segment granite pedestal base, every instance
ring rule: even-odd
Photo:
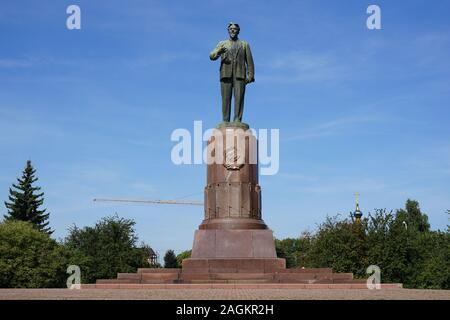
[[[210,230],[196,230],[195,233],[191,258],[198,259],[221,259],[238,258],[242,259],[249,258],[277,258],[274,242],[273,233],[271,230],[244,230],[212,229]]]

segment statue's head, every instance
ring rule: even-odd
[[[237,39],[238,35],[240,31],[240,29],[239,24],[232,22],[230,22],[227,27],[230,38],[234,40]]]

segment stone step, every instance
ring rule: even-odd
[[[176,273],[180,273],[182,269],[178,268],[138,268],[137,274],[138,273]]]
[[[270,273],[211,273],[211,277],[214,279],[237,280],[242,280],[261,279],[272,279],[274,278],[274,274]]]
[[[331,268],[317,268],[301,269],[297,268],[293,269],[276,269],[268,271],[263,268],[244,269],[232,268],[201,268],[198,267],[194,268],[183,268],[181,273],[268,273],[268,272],[296,274],[324,273],[329,274],[333,273]]]
[[[311,284],[293,283],[289,284],[283,283],[266,283],[254,284],[250,283],[248,284],[242,283],[238,284],[226,283],[208,283],[195,283],[173,284],[92,284],[82,284],[81,289],[145,289],[149,290],[162,289],[170,289],[174,290],[187,289],[197,289],[201,288],[206,289],[306,289],[310,290],[317,289],[363,289],[368,290],[365,284],[361,283],[351,284]],[[396,283],[389,284],[381,284],[381,289],[386,290],[391,290],[389,289],[397,290],[402,289],[402,284]]]
[[[264,272],[272,272],[276,270],[285,268],[285,259],[269,258],[236,258],[222,259],[214,258],[198,259],[190,258],[183,260],[182,265],[183,272],[188,272],[192,269],[203,269],[203,272],[215,272],[228,270],[226,272],[240,272],[243,270],[260,270]]]
[[[229,268],[210,268],[208,272],[211,273],[254,273],[266,273],[264,268],[260,269],[256,268],[252,269],[247,269]]]
[[[132,279],[97,279],[96,282],[96,284],[115,284],[140,283],[140,280]]]
[[[171,284],[180,283],[176,280],[178,279],[149,279],[147,280],[141,280],[140,284]]]
[[[285,273],[241,272],[235,272],[229,273],[225,272],[215,273],[188,273],[166,272],[157,273],[155,272],[141,273],[119,273],[117,279],[101,279],[96,283],[157,283],[182,283],[196,281],[198,280],[204,283],[215,280],[232,281],[237,280],[250,281],[259,281],[277,283],[313,283],[324,284],[335,283],[339,284],[350,283],[365,283],[366,280],[362,279],[355,280],[352,273],[289,273]]]
[[[137,273],[118,273],[117,278],[118,279],[126,279],[141,280],[141,274]]]
[[[183,280],[183,283],[188,284],[226,284],[227,282],[226,280],[222,280],[200,279],[192,279],[190,280]]]
[[[226,280],[222,279],[206,280],[201,280],[196,279],[192,280],[189,280],[182,283],[191,284],[268,284],[273,283],[273,281],[269,279],[242,279]]]
[[[182,274],[201,273],[269,273],[278,272],[278,270],[269,270],[269,271],[263,268],[261,269],[256,268],[252,269],[226,268],[220,267],[222,268],[183,268],[182,273]]]
[[[353,280],[353,273],[333,273],[332,276],[333,280],[337,280],[341,279],[348,280]]]
[[[168,280],[175,280],[179,279],[179,274],[177,273],[142,273],[141,276],[141,281],[161,280],[165,281]]]
[[[361,284],[365,284],[367,280],[363,279],[350,279],[352,280],[346,279],[333,279],[333,283],[339,284],[344,283],[351,283],[355,284],[359,283]]]
[[[183,268],[182,270],[182,274],[205,274],[209,273],[209,268],[204,268],[197,267],[193,268]]]
[[[278,270],[275,272],[282,273],[333,273],[332,268],[288,268],[290,269],[284,269]]]
[[[282,282],[295,281],[302,280],[300,281],[313,280],[328,280],[332,281],[333,277],[333,274],[329,273],[317,273],[319,274],[311,273],[278,273],[276,274],[275,275],[275,279],[280,281]]]
[[[186,274],[182,273],[180,279],[185,280],[243,280],[273,280],[275,275],[276,274],[270,273],[215,273],[193,274]]]

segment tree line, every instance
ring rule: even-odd
[[[376,265],[381,269],[381,282],[403,283],[405,288],[417,288],[450,289],[450,226],[444,231],[439,230],[435,231],[430,230],[427,215],[421,212],[418,201],[407,200],[405,207],[394,212],[383,209],[377,209],[359,222],[352,219],[339,216],[327,217],[326,221],[319,225],[315,233],[305,232],[297,238],[290,238],[276,241],[277,256],[285,258],[288,267],[312,268],[323,267],[332,267],[335,272],[352,272],[358,278],[368,278],[366,271],[370,265]]]
[[[136,272],[139,267],[163,267],[149,258],[153,251],[148,244],[140,242],[135,231],[135,222],[131,219],[120,218],[117,214],[103,218],[94,225],[81,228],[73,225],[64,239],[57,241],[51,238],[53,231],[49,226],[50,213],[41,208],[44,202],[44,194],[35,184],[37,180],[31,161],[27,161],[23,174],[10,189],[10,194],[5,204],[7,212],[0,224],[0,287],[27,287],[32,288],[65,287],[68,275],[66,271],[69,265],[78,265],[81,270],[81,283],[93,283],[96,279],[115,278],[118,272]],[[359,221],[341,216],[329,217],[313,232],[304,232],[298,238],[275,239],[278,258],[285,258],[288,268],[330,267],[337,272],[353,272],[357,278],[367,278],[366,270],[369,265],[380,266],[382,282],[402,282],[405,287],[450,289],[450,226],[444,231],[430,229],[427,215],[422,212],[417,201],[408,200],[404,208],[394,212],[383,209],[377,209]],[[177,255],[173,250],[168,250],[164,257],[164,268],[179,268],[183,259],[190,257],[191,251],[184,251]]]

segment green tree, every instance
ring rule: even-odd
[[[176,256],[173,250],[168,250],[165,255],[164,258],[164,267],[167,268],[178,268]]]
[[[120,218],[116,215],[101,219],[94,227],[85,227],[81,229],[76,226],[71,227],[68,235],[65,240],[65,245],[69,248],[74,248],[81,252],[90,259],[81,269],[82,278],[83,282],[93,282],[97,279],[108,278],[115,278],[119,272],[131,273],[136,272],[138,267],[149,267],[148,257],[148,251],[145,246],[139,247],[136,244],[138,240],[134,228],[135,223],[133,220]]]
[[[72,264],[84,263],[87,259],[80,252],[68,249],[58,243],[47,234],[39,231],[29,222],[15,220],[0,222],[0,287],[7,288],[41,288],[62,287],[66,287],[66,280],[69,275],[66,272],[68,266]]]
[[[277,256],[286,259],[287,267],[330,267],[339,272],[353,272],[356,277],[367,278],[366,269],[370,264],[380,266],[382,282],[402,282],[405,288],[431,288],[450,289],[450,226],[447,226],[447,232],[431,231],[426,214],[422,213],[418,201],[408,200],[404,209],[399,209],[394,213],[385,209],[377,209],[359,222],[338,217],[327,217],[314,234],[306,233],[295,239],[276,240]]]
[[[39,179],[35,175],[35,170],[32,165],[30,160],[28,160],[22,176],[22,178],[17,178],[18,184],[13,184],[9,191],[9,202],[4,202],[8,211],[7,215],[4,216],[6,220],[15,220],[28,221],[35,225],[40,230],[49,234],[53,233],[48,225],[49,225],[49,213],[46,213],[46,209],[42,210],[38,209],[43,205],[44,200],[43,197],[44,193],[37,193],[41,188],[32,185]]]
[[[420,255],[421,259],[416,263],[416,267],[407,284],[413,288],[440,289],[450,289],[450,232],[433,231],[418,235],[417,244],[420,251]]]
[[[190,250],[186,251],[184,251],[179,254],[176,256],[177,264],[177,268],[181,268],[182,266],[182,261],[191,257],[191,255],[192,251]]]
[[[398,219],[402,222],[406,223],[406,227],[414,230],[420,232],[426,232],[430,230],[430,226],[428,220],[428,216],[424,213],[421,212],[418,201],[408,199],[405,205],[405,209],[401,209],[397,210],[396,217]]]
[[[386,209],[377,209],[373,215],[369,213],[369,221],[367,229],[368,253],[368,264],[380,266],[381,272],[382,282],[402,282],[406,287],[417,262],[416,259],[420,257],[413,238],[414,234],[413,230],[406,227],[403,218],[398,219],[397,215],[386,211]]]
[[[302,252],[301,245],[302,242],[300,238],[299,239],[291,238],[287,238],[282,240],[275,239],[275,250],[276,248],[278,258],[282,258],[286,259],[286,268],[295,268],[299,266],[299,254]]]
[[[308,266],[315,267],[330,267],[337,272],[352,272],[358,277],[365,277],[365,271],[367,267],[367,258],[366,254],[367,246],[365,230],[367,219],[362,219],[360,223],[353,222],[348,219],[341,220],[337,217],[327,217],[326,221],[320,225],[318,230],[312,241],[309,253],[308,262]]]

